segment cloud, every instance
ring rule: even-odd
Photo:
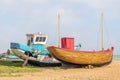
[[[77,42],[78,44],[80,40],[84,45],[88,45],[88,42],[92,47],[89,46],[88,48],[92,48],[95,47],[94,41],[96,41],[90,38],[89,39],[89,34],[92,35],[96,34],[96,27],[100,26],[101,24],[101,19],[100,14],[102,10],[105,14],[105,21],[107,21],[105,25],[109,26],[114,30],[116,26],[119,31],[119,29],[117,25],[113,28],[112,26],[116,24],[120,17],[119,12],[120,14],[119,6],[120,8],[119,1],[119,0],[74,0],[0,0],[0,31],[3,38],[2,37],[2,42],[0,46],[1,49],[4,48],[4,50],[8,48],[11,41],[16,41],[22,43],[26,43],[26,38],[25,34],[30,33],[34,33],[41,32],[49,35],[48,43],[51,44],[56,45],[57,43],[57,14],[59,10],[61,14],[61,36],[71,36],[77,38]],[[5,37],[3,36],[8,36],[9,34],[9,37]],[[81,36],[79,38],[79,40],[77,36]],[[115,19],[116,21],[116,22],[114,21]],[[96,37],[98,35],[94,36]],[[87,40],[87,42],[84,41]]]
[[[83,11],[86,10],[91,10],[92,13],[92,9],[93,10],[97,12],[96,14],[101,14],[99,13],[104,12],[105,15],[106,13],[107,18],[113,19],[114,17],[114,19],[119,18],[120,18],[120,14],[119,16],[120,12],[120,9],[119,11],[120,5],[119,6],[120,1],[118,0],[69,0],[71,1],[68,0],[64,1],[65,2],[64,5],[69,4],[69,5],[73,5],[75,7],[77,4],[77,8]],[[82,8],[78,8],[81,6],[84,6]]]

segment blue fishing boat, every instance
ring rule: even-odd
[[[27,38],[27,44],[22,44],[14,42],[11,42],[10,45],[11,51],[14,53],[20,58],[24,60],[28,60],[28,63],[31,64],[32,64],[40,66],[57,66],[61,65],[61,63],[53,57],[51,55],[47,49],[46,50],[47,44],[46,44],[47,42],[48,36],[44,34],[36,33],[38,34],[26,34]]]

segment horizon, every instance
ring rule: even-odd
[[[75,38],[75,45],[79,44],[83,45],[81,49],[86,50],[101,50],[102,43],[101,42],[101,13],[102,11],[104,15],[105,37],[105,49],[109,48],[112,46],[116,47],[113,54],[116,55],[120,55],[119,50],[120,52],[120,45],[119,47],[120,41],[118,36],[120,33],[119,29],[120,31],[119,23],[120,17],[119,13],[120,13],[119,7],[120,7],[119,3],[120,1],[118,0],[91,0],[92,1],[86,0],[70,0],[72,1],[66,0],[59,0],[61,1],[55,0],[50,1],[48,0],[19,0],[1,0],[0,3],[0,26],[1,38],[0,53],[3,53],[10,49],[10,42],[15,42],[19,43],[26,44],[26,34],[31,33],[36,33],[40,32],[43,34],[47,34],[48,36],[48,40],[47,44],[50,45],[55,45],[55,47],[58,43],[57,29],[58,27],[58,18],[57,14],[59,10],[61,17],[60,15],[61,24],[60,22],[61,32],[61,37],[71,37]]]

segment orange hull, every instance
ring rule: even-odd
[[[70,63],[75,64],[82,64],[80,65],[84,64],[82,65],[86,64],[84,65],[89,65],[92,64],[90,65],[94,64],[99,65],[100,64],[104,64],[108,63],[112,61],[113,48],[109,49],[110,50],[98,51],[76,51],[64,49],[52,46],[51,46],[49,47],[48,48],[49,52],[57,59],[61,61]]]

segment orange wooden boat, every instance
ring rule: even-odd
[[[52,55],[57,59],[63,62],[68,63],[76,64],[81,65],[102,65],[110,63],[112,61],[112,57],[114,48],[112,46],[110,49],[104,50],[104,31],[103,18],[103,14],[101,14],[102,18],[102,50],[100,51],[83,51],[79,50],[79,51],[74,50],[74,46],[72,46],[72,49],[67,49],[72,45],[68,43],[68,48],[64,48],[64,46],[61,48],[59,48],[60,43],[57,44],[59,44],[58,47],[51,46],[47,48]],[[60,34],[58,34],[58,40],[61,40],[60,39]],[[60,19],[59,17],[61,16],[58,16],[59,20],[58,18],[58,21],[60,25]],[[58,30],[60,30],[59,28],[60,26],[59,24],[58,28]],[[63,41],[63,45],[64,44],[66,41]],[[75,42],[73,41],[67,41],[69,42]],[[60,33],[60,31],[57,32]],[[74,45],[74,44],[75,43],[71,44]],[[57,41],[59,42],[61,41],[59,41]],[[65,45],[66,47],[66,44]]]
[[[72,63],[72,64],[87,65],[103,65],[111,62],[112,60],[112,55],[114,48],[113,47],[110,49],[109,49],[102,51],[78,51],[65,49],[52,46],[51,46],[47,48],[52,55],[57,59],[63,62]]]

